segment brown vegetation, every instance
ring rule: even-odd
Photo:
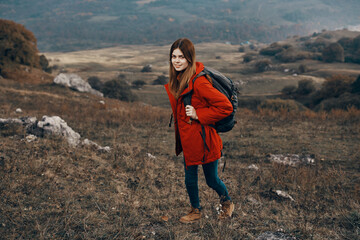
[[[333,43],[323,49],[322,55],[323,61],[328,62],[344,62],[344,50],[340,44],[338,43]]]
[[[30,84],[17,78],[20,73],[9,72],[14,80],[0,79],[0,118],[35,116],[39,119],[44,115],[58,115],[83,137],[111,147],[111,153],[98,152],[88,147],[72,148],[60,137],[48,137],[29,142],[25,139],[26,133],[22,127],[12,124],[0,125],[0,236],[6,239],[166,239],[254,239],[265,231],[280,231],[298,239],[355,239],[359,237],[360,229],[359,175],[360,110],[352,106],[343,109],[327,108],[334,101],[343,104],[358,95],[359,81],[350,76],[335,76],[325,81],[320,90],[314,91],[314,83],[305,76],[303,81],[296,79],[298,86],[283,92],[313,101],[314,94],[326,98],[317,113],[307,109],[294,100],[270,99],[264,94],[253,101],[254,111],[240,107],[237,114],[238,123],[232,131],[222,135],[224,146],[224,156],[219,167],[226,161],[226,168],[220,175],[228,187],[236,207],[232,220],[218,222],[216,208],[219,202],[215,193],[207,187],[202,174],[199,178],[204,217],[200,222],[193,225],[182,225],[178,220],[188,209],[189,205],[184,184],[183,161],[182,156],[175,157],[173,128],[168,128],[171,107],[161,108],[139,103],[128,103],[109,98],[103,98],[72,91],[66,88],[42,81],[39,74],[37,85]],[[296,168],[268,162],[267,154],[310,154],[315,157],[315,165],[304,165]],[[141,73],[141,63],[127,76],[138,74],[149,83],[168,68],[154,65],[154,73]],[[271,72],[253,74],[262,81],[254,87],[265,92],[272,82],[265,78],[272,77]],[[157,103],[164,87],[147,84],[153,90],[152,95],[138,89],[143,101],[147,94]],[[230,57],[225,55],[209,62],[223,68],[229,59],[236,59],[240,62],[243,56],[234,53]],[[108,92],[127,89],[130,85],[117,81],[119,77],[107,85]],[[271,197],[274,190],[287,191],[295,201],[286,201]],[[88,81],[103,86],[98,77]],[[259,60],[264,62],[266,67],[273,63],[268,59]],[[258,170],[249,169],[250,164],[256,164]],[[199,47],[206,54],[212,54],[208,49]],[[19,107],[24,111],[20,114],[14,111]],[[87,69],[82,64],[79,69]]]
[[[25,116],[59,115],[76,131],[85,137],[112,148],[111,153],[100,153],[88,148],[70,148],[64,140],[57,137],[41,138],[33,142],[26,142],[24,129],[16,126],[2,126],[0,133],[0,165],[1,197],[0,208],[1,218],[0,235],[8,239],[20,238],[55,239],[94,239],[98,238],[113,239],[253,239],[265,231],[282,231],[299,239],[355,239],[359,233],[359,161],[359,133],[360,111],[353,108],[348,111],[337,111],[315,113],[311,111],[288,111],[285,107],[274,110],[266,108],[254,112],[246,109],[239,109],[237,116],[238,124],[231,132],[223,135],[226,166],[225,171],[220,173],[228,188],[235,203],[236,208],[232,219],[221,223],[217,219],[218,200],[215,193],[207,187],[201,174],[199,178],[204,217],[200,222],[190,226],[179,223],[178,218],[186,212],[189,206],[183,181],[183,168],[182,157],[175,157],[173,131],[168,125],[170,110],[105,98],[106,105],[99,104],[100,98],[52,85],[16,85],[2,80],[0,90],[1,118],[22,116],[14,112],[15,107],[22,107]],[[266,155],[272,153],[284,153],[315,154],[315,165],[296,168],[267,162]],[[266,197],[272,188],[287,191],[296,201],[283,201]],[[249,164],[256,164],[260,170],[248,169]]]
[[[44,55],[39,56],[37,45],[37,41],[33,33],[27,29],[22,25],[9,20],[0,19],[0,75],[6,78],[19,80],[21,82],[26,82],[30,83],[43,82],[47,80],[49,76],[47,74],[43,74],[38,69],[42,69],[48,72],[52,72],[48,65],[48,61]]]
[[[33,33],[28,30],[22,25],[9,20],[0,19],[0,37],[1,41],[0,48],[1,64],[6,65],[12,63],[27,65],[33,67],[39,67],[39,59],[37,47],[36,45],[37,41]]]

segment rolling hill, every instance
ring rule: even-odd
[[[166,0],[134,1],[130,0],[116,1],[81,0],[73,1],[69,0],[59,1],[52,0],[46,1],[37,0],[31,1],[5,0],[0,2],[0,18],[13,20],[24,25],[37,36],[40,51],[69,51],[107,47],[122,44],[167,44],[180,37],[190,37],[196,42],[209,42],[218,41],[238,44],[248,40],[256,40],[262,42],[269,42],[278,41],[292,35],[305,35],[325,28],[330,29],[341,28],[351,25],[359,25],[359,19],[360,5],[357,0],[338,1],[318,0],[224,0],[170,1]]]

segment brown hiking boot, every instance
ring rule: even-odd
[[[234,203],[230,200],[226,200],[228,201],[223,202],[221,207],[220,216],[219,214],[219,219],[222,219],[231,218],[232,214],[234,210]]]
[[[182,217],[181,217],[179,221],[182,223],[193,223],[200,220],[201,216],[201,213],[199,209],[198,208],[194,208],[192,207],[190,212],[186,215]]]

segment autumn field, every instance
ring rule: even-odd
[[[4,239],[263,239],[271,233],[286,239],[359,239],[360,233],[360,111],[355,108],[325,112],[308,110],[299,111],[240,108],[237,113],[237,124],[231,132],[221,134],[224,145],[224,157],[220,160],[219,175],[228,187],[235,205],[233,218],[219,222],[217,209],[219,205],[216,193],[207,187],[202,172],[199,176],[200,199],[204,209],[201,222],[190,225],[183,225],[177,220],[189,210],[189,203],[185,187],[182,156],[175,157],[173,127],[169,128],[170,110],[163,87],[150,84],[157,76],[167,74],[167,46],[138,48],[125,46],[121,48],[83,52],[61,53],[45,53],[53,66],[58,65],[58,69],[35,84],[22,79],[0,79],[0,118],[7,118],[59,116],[75,131],[85,138],[111,148],[111,152],[102,152],[90,147],[72,147],[60,136],[39,137],[33,141],[27,141],[25,127],[15,124],[0,124],[0,236]],[[198,46],[198,59],[208,65],[225,72],[240,84],[240,80],[245,82],[241,90],[241,97],[278,94],[282,87],[306,78],[306,74],[297,76],[281,71],[252,74],[249,66],[242,63],[243,53],[238,51],[239,46],[220,44],[203,44]],[[133,102],[126,102],[79,92],[54,84],[51,79],[61,71],[75,73],[86,79],[91,76],[98,76],[104,82],[121,74],[129,82],[142,78],[147,84],[142,88],[133,90],[140,100]],[[314,163],[291,166],[271,161],[269,157],[275,154],[288,154],[309,155],[314,159]],[[312,65],[314,72],[326,69],[330,65],[318,63]],[[319,87],[325,78],[324,74],[312,74]],[[344,64],[343,71],[359,71],[354,64]],[[152,64],[153,71],[145,73],[140,71],[145,64]],[[286,193],[292,198],[285,198],[276,194],[277,189]],[[15,112],[16,108],[21,108],[23,113]],[[290,69],[293,63],[282,66]]]

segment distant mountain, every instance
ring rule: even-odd
[[[359,0],[224,0],[109,0],[105,1],[97,0],[49,0],[45,1],[41,0],[24,1],[20,0],[1,0],[0,5],[0,18],[9,19],[22,24],[34,33],[37,38],[40,51],[68,51],[106,47],[118,44],[168,44],[180,37],[190,37],[194,42],[213,41],[222,41],[237,43],[251,39],[263,42],[271,42],[283,39],[290,35],[303,35],[324,29],[333,29],[353,25],[360,25],[359,13],[360,9]]]

